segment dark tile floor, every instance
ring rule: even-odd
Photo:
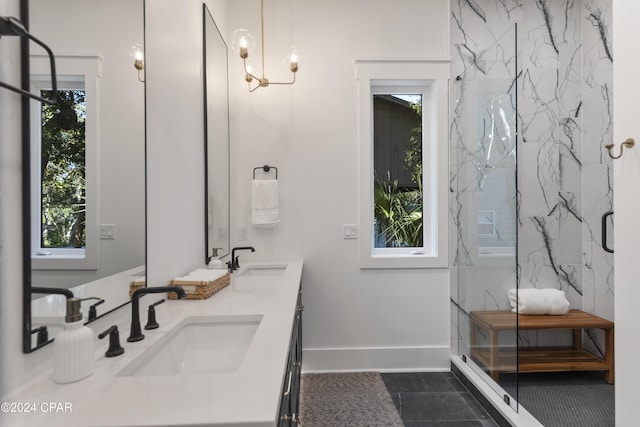
[[[484,409],[480,404],[457,379],[452,373],[443,372],[433,373],[385,373],[381,375],[405,426],[414,427],[444,426],[449,427],[487,427],[499,426]]]

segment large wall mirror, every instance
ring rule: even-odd
[[[29,162],[24,169],[24,201],[25,253],[23,349],[27,353],[50,342],[62,328],[66,309],[66,297],[55,293],[57,289],[70,289],[77,298],[95,297],[105,301],[89,300],[82,302],[83,319],[87,321],[118,308],[129,301],[128,291],[131,282],[145,280],[145,95],[144,72],[139,73],[134,67],[134,46],[144,47],[144,0],[22,0],[28,7],[28,26],[31,34],[46,42],[55,54],[58,74],[58,101],[53,107],[31,100],[23,128],[29,137],[24,139]],[[32,43],[29,48],[30,92],[50,96],[50,77],[44,51]]]
[[[228,91],[228,56],[227,47],[206,4],[203,4],[203,42],[205,71],[204,75],[205,103],[205,181],[205,261],[208,262],[211,258],[216,256],[221,257],[229,254],[230,241],[229,232],[229,198],[230,194],[229,185],[229,114]]]

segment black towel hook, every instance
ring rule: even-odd
[[[256,170],[261,169],[266,173],[267,173],[272,169],[276,170],[275,171],[275,179],[278,179],[278,171],[277,167],[266,165],[259,167],[255,167],[253,170],[253,179],[257,178],[256,177]]]

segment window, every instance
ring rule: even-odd
[[[489,262],[495,265],[501,263],[509,266],[513,261],[517,241],[516,230],[515,199],[510,199],[513,195],[515,190],[509,187],[508,179],[513,178],[516,169],[510,168],[487,168],[483,173],[482,184],[478,191],[473,194],[472,206],[476,206],[477,212],[477,224],[468,224],[466,233],[468,241],[477,241],[477,251],[469,251],[474,263],[485,265]]]
[[[478,210],[478,235],[482,237],[492,237],[496,235],[495,218],[495,210]]]
[[[86,244],[85,221],[86,205],[85,168],[86,164],[85,157],[86,148],[85,131],[86,110],[84,82],[68,82],[58,92],[58,102],[54,105],[39,102],[40,116],[35,125],[38,131],[34,136],[36,150],[33,154],[37,157],[40,179],[34,184],[40,188],[34,196],[35,202],[34,211],[38,212],[33,219],[40,224],[35,234],[39,241],[36,255],[72,255],[84,257]],[[45,89],[41,88],[38,95],[45,99],[52,99],[52,93],[50,88]]]
[[[424,240],[423,231],[422,154],[422,93],[385,93],[390,91],[381,94],[373,93],[373,123],[374,127],[373,138],[374,174],[373,178],[374,192],[374,251],[380,248],[422,248]]]
[[[95,199],[96,195],[96,168],[95,154],[97,147],[96,116],[96,87],[95,78],[90,78],[97,63],[96,59],[80,58],[58,59],[58,102],[54,105],[37,102],[32,102],[31,125],[31,233],[32,265],[33,269],[95,269],[97,264],[95,231],[97,227]],[[50,76],[40,73],[39,61],[36,56],[32,61],[32,74],[31,79],[32,91],[47,99],[52,96]]]
[[[360,242],[360,268],[414,268],[447,267],[447,130],[448,62],[410,61],[357,61],[360,175],[359,179],[360,227],[362,238]]]

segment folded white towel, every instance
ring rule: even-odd
[[[208,269],[200,268],[202,269],[197,269],[184,276],[176,278],[176,280],[185,281],[203,281],[207,282],[214,281],[223,276],[227,273],[227,269]]]
[[[280,222],[279,211],[279,200],[278,181],[274,179],[272,180],[252,180],[251,203],[251,220],[252,224],[258,227],[273,227]]]
[[[528,288],[526,289],[510,289],[508,292],[509,301],[512,307],[512,311],[520,314],[551,315],[565,315],[569,310],[570,304],[566,298],[565,292],[557,289],[542,289]]]

